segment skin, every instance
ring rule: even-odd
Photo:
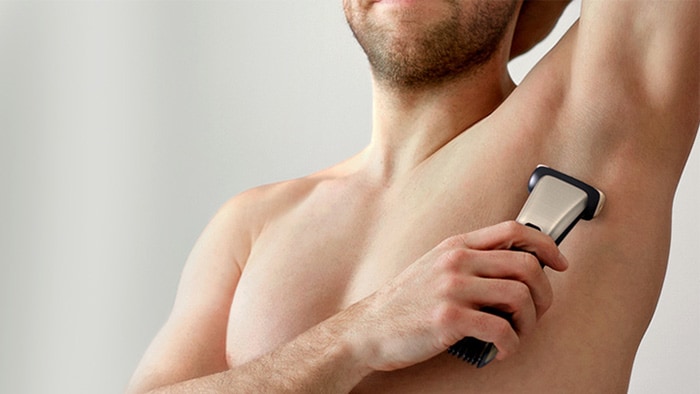
[[[427,392],[432,393],[497,392],[626,392],[635,352],[653,313],[667,264],[673,196],[700,122],[699,2],[694,1],[584,2],[580,20],[516,88],[506,73],[507,59],[536,43],[542,33],[534,19],[511,19],[496,53],[477,69],[430,84],[403,86],[375,75],[373,131],[370,145],[357,155],[333,167],[301,179],[252,189],[228,201],[206,227],[185,266],[172,315],[147,351],[132,380],[128,392]],[[549,237],[512,221],[527,197],[526,183],[531,171],[542,162],[604,190],[607,205],[596,220],[580,223],[558,249]],[[366,2],[347,0],[345,6],[383,26],[394,26],[400,39],[407,22],[429,25],[445,18],[449,2]],[[447,347],[466,335],[494,342],[499,349],[498,360],[478,371],[444,352]],[[480,310],[487,305],[513,313],[513,324]],[[472,1],[457,1],[460,10],[467,14],[477,6]],[[528,3],[528,18],[537,15]],[[516,28],[524,35],[513,41]]]
[[[456,1],[424,2],[408,7],[383,7],[372,2],[344,2],[346,16],[353,33],[365,52],[372,67],[374,79],[385,89],[394,89],[398,91],[417,91],[432,87],[478,71],[483,63],[488,61],[503,40],[504,34],[517,9],[517,3],[513,0],[494,2],[473,2],[467,5]],[[386,15],[393,19],[393,23],[382,23]]]

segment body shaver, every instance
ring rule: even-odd
[[[604,194],[596,188],[567,175],[545,166],[538,166],[531,176],[528,187],[530,194],[516,220],[520,223],[546,233],[554,239],[557,246],[580,219],[590,220],[598,215],[602,208],[605,200]],[[449,348],[448,352],[479,368],[484,366],[494,359],[498,351],[494,344],[485,342],[473,337],[466,337]],[[493,308],[483,308],[484,311],[509,319],[509,314]]]

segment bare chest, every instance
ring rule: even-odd
[[[244,362],[290,340],[317,323],[369,295],[447,237],[513,218],[527,195],[527,177],[529,170],[524,170],[523,175],[517,172],[494,179],[491,171],[475,171],[473,175],[445,176],[436,173],[410,180],[392,190],[366,194],[355,189],[332,184],[319,186],[303,203],[267,226],[255,243],[239,283],[231,309],[228,336],[229,353],[236,362]]]
[[[537,163],[560,164],[544,157],[501,144],[501,149],[484,149],[487,154],[447,155],[451,160],[439,161],[388,190],[370,193],[337,180],[321,182],[302,202],[268,223],[255,241],[239,282],[231,307],[228,326],[227,353],[232,364],[240,364],[268,352],[350,305],[371,294],[447,237],[514,218],[527,197],[527,179]],[[592,362],[609,343],[619,342],[619,328],[639,326],[637,317],[631,314],[613,313],[595,307],[604,299],[617,299],[621,310],[628,295],[635,294],[634,303],[638,303],[638,283],[650,282],[648,276],[634,282],[621,264],[609,265],[606,261],[627,261],[607,246],[618,232],[614,218],[598,220],[593,226],[599,226],[595,237],[585,224],[567,239],[564,252],[572,263],[571,271],[551,279],[556,295],[555,303],[538,327],[537,334],[527,339],[519,356],[481,370],[471,368],[445,354],[408,369],[387,374],[373,374],[355,389],[359,392],[379,387],[385,392],[389,386],[401,392],[465,392],[465,383],[474,390],[500,392],[563,388],[577,381],[592,381],[583,371],[600,371]],[[565,364],[577,371],[576,378],[563,374],[560,381],[536,379],[536,370],[547,366],[555,368]],[[626,371],[628,357],[615,367],[608,365],[606,371]],[[623,384],[623,380],[600,380],[600,384]]]

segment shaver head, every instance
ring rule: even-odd
[[[530,196],[526,202],[516,220],[520,223],[533,227],[549,235],[559,244],[573,227],[579,219],[590,220],[599,214],[604,204],[605,196],[601,191],[577,179],[545,166],[538,166],[531,176],[529,183]]]
[[[605,201],[605,196],[603,192],[577,179],[548,167],[544,165],[539,165],[531,175],[528,186],[530,193],[543,177],[550,176],[578,188],[582,191],[586,193],[587,197],[586,205],[584,210],[581,214],[581,218],[585,220],[590,220],[598,215],[602,209]]]

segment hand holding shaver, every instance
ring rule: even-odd
[[[538,166],[531,176],[528,187],[530,195],[515,221],[543,232],[552,237],[558,246],[561,242],[580,219],[590,220],[598,215],[602,208],[605,200],[605,195],[597,189],[572,177],[545,166]],[[498,353],[498,349],[491,343],[487,343],[473,337],[466,337],[447,349],[449,353],[461,358],[465,361],[480,368],[492,361]],[[486,311],[508,319],[508,314],[489,307]]]

